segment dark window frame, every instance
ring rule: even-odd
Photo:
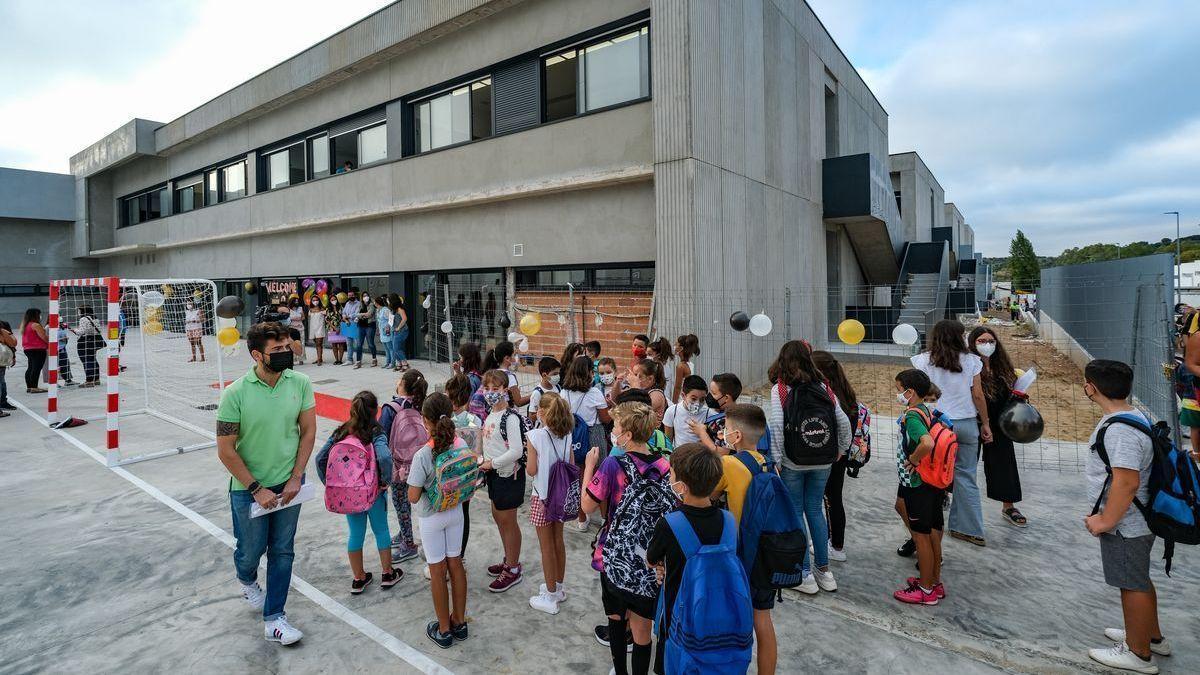
[[[405,104],[408,114],[409,123],[406,135],[410,140],[411,156],[423,155],[432,152],[458,147],[482,140],[487,140],[495,137],[496,120],[494,79],[492,69],[482,74],[476,73],[469,77],[460,79],[449,85],[441,87],[438,91],[415,98]],[[418,120],[420,106],[447,95],[451,95],[453,91],[463,88],[468,88],[468,127],[472,137],[474,133],[474,123],[475,85],[487,80],[489,92],[489,123],[490,133],[486,136],[451,143],[426,149],[420,149]]]
[[[650,56],[653,38],[649,17],[647,16],[607,29],[600,29],[574,41],[565,41],[551,49],[539,50],[538,56],[540,72],[540,125],[549,124],[582,117],[632,105],[652,99],[653,71]],[[585,94],[580,89],[581,84],[586,86],[584,80],[576,76],[576,113],[551,120],[547,115],[547,90],[546,61],[551,58],[573,50],[576,68],[580,68],[582,63],[581,56],[588,48],[624,34],[639,31],[646,28],[647,50],[646,75],[646,95],[601,107],[586,109],[582,112],[578,112],[578,100]]]
[[[259,165],[261,171],[264,175],[263,179],[259,181],[259,191],[271,191],[303,183],[310,179],[310,152],[309,147],[310,139],[302,138],[283,145],[273,147],[270,151],[262,153]],[[289,154],[289,182],[283,185],[275,186],[271,185],[271,171],[270,160],[274,156],[285,152]],[[299,146],[300,147],[303,176],[297,181],[293,181],[290,172],[291,150]]]
[[[174,214],[173,209],[163,209],[173,204],[173,192],[169,190],[170,182],[166,181],[154,186],[131,193],[118,199],[119,210],[118,229],[134,226],[142,223],[160,219]],[[149,217],[151,195],[161,192],[167,190],[167,200],[164,205],[161,194],[159,196],[159,211],[157,216]],[[129,206],[134,200],[138,200],[139,211],[145,211],[148,217],[140,219],[136,222],[131,222],[129,215]],[[144,210],[141,204],[142,199],[146,200]]]
[[[565,283],[544,283],[538,278],[542,273],[566,272],[584,272],[584,280],[579,283],[574,283],[576,290],[599,291],[641,290],[653,290],[656,265],[652,262],[645,262],[587,265],[559,265],[516,268],[515,286],[518,290],[561,289],[565,288]],[[628,270],[630,282],[622,284],[598,284],[596,272],[606,270]],[[650,278],[635,282],[633,278],[635,270],[652,272]]]

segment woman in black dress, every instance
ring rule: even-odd
[[[1007,354],[994,331],[986,326],[978,326],[969,333],[968,345],[971,351],[982,359],[984,368],[980,376],[987,404],[989,420],[994,420],[992,442],[983,444],[982,451],[988,498],[1002,503],[1002,518],[1016,527],[1025,527],[1028,519],[1013,505],[1023,498],[1013,442],[1004,432],[998,422],[1001,413],[1011,401],[1013,386],[1016,380],[1016,373]]]

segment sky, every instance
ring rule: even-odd
[[[1067,247],[1174,237],[1174,218],[1161,212],[1179,210],[1184,234],[1200,234],[1200,44],[1200,2],[1139,0],[808,0],[814,10],[888,111],[891,152],[918,151],[976,231],[977,249],[988,255],[1006,255],[1013,233],[1022,228],[1040,255],[1055,255]],[[158,0],[0,0],[0,128],[13,130],[0,135],[0,166],[68,173],[69,157],[135,117],[167,122],[387,4],[386,0],[204,0],[165,2]]]

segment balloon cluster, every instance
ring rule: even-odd
[[[773,324],[769,316],[764,313],[760,313],[751,317],[742,311],[735,311],[730,317],[729,321],[731,328],[738,332],[742,332],[748,329],[754,336],[763,337],[769,334],[773,328]]]
[[[221,298],[217,303],[215,309],[217,316],[217,339],[222,348],[222,355],[231,356],[237,352],[240,334],[236,326],[236,318],[242,314],[245,308],[245,302],[240,298],[232,295]]]

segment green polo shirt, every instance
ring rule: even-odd
[[[264,486],[274,486],[285,482],[289,479],[297,457],[300,436],[298,422],[299,413],[316,407],[310,377],[291,369],[284,371],[274,387],[270,387],[256,375],[252,367],[249,372],[225,388],[217,412],[217,421],[239,423],[236,451],[254,478]],[[231,476],[230,490],[244,490],[244,486]]]

